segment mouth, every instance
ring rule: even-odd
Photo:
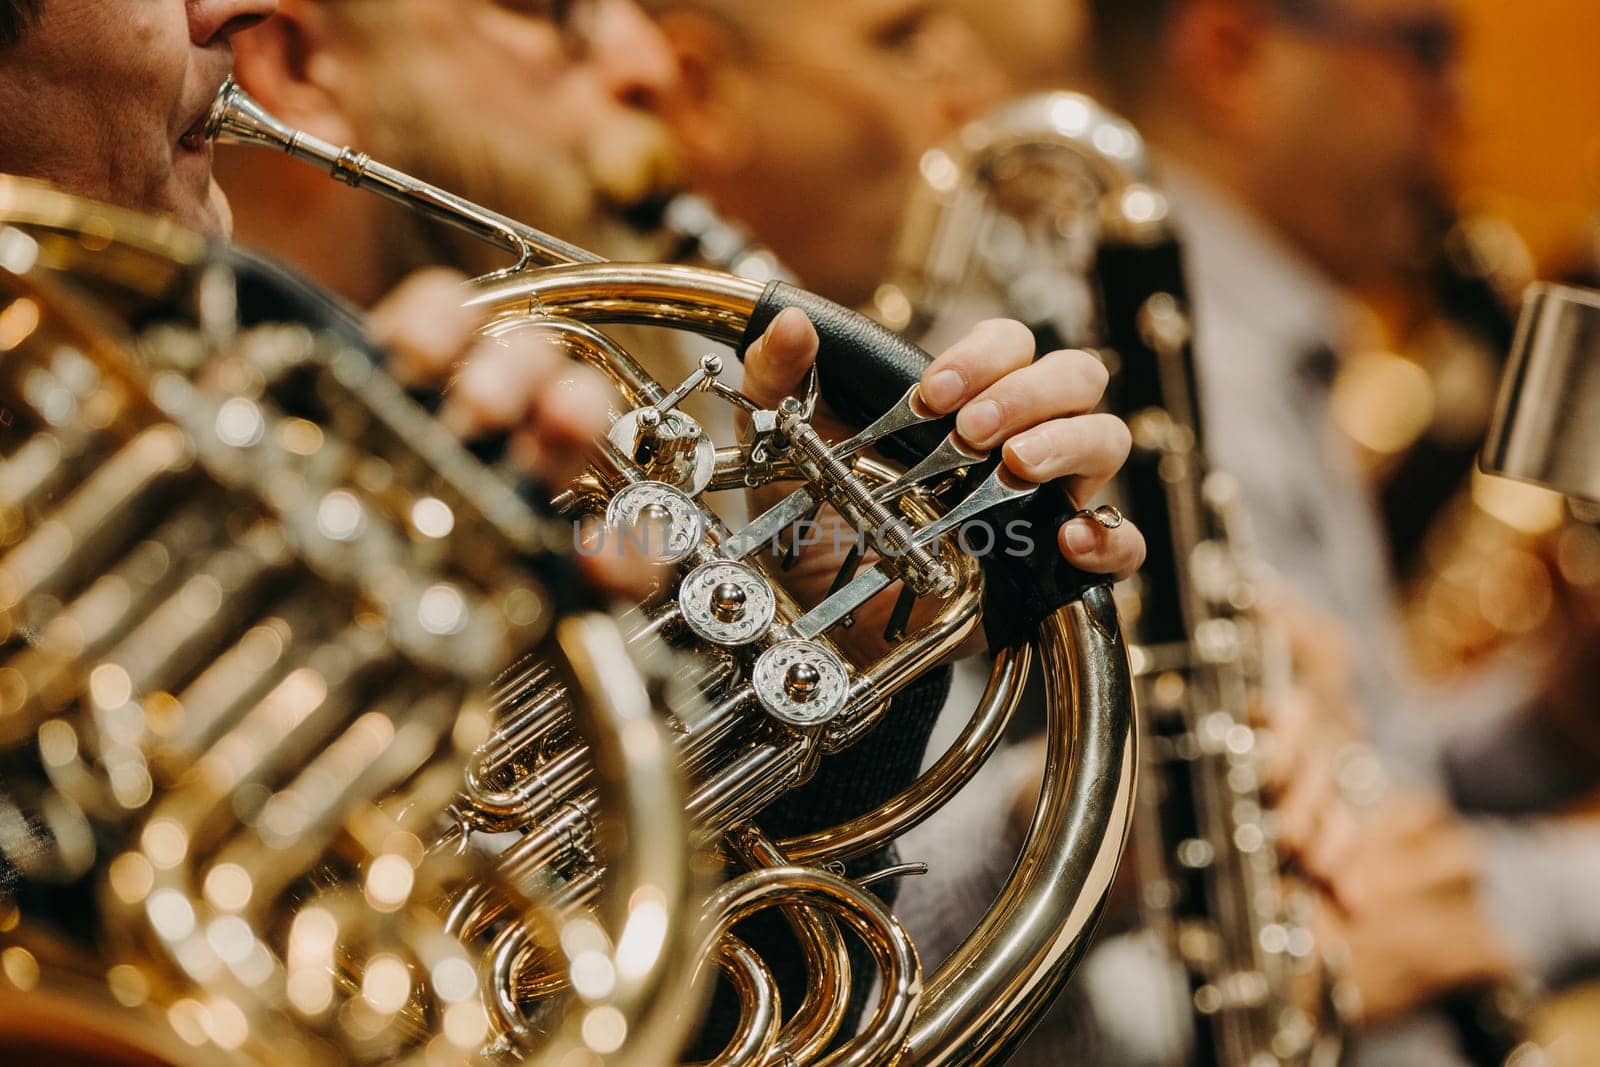
[[[180,151],[190,154],[204,154],[209,153],[211,143],[210,126],[217,99],[228,79],[224,78],[218,82],[194,113],[192,122],[178,139],[177,146]]]
[[[190,153],[203,154],[209,150],[210,142],[207,132],[208,122],[210,112],[208,107],[180,137],[177,143],[181,150]]]
[[[613,205],[618,217],[627,225],[641,235],[647,235],[659,231],[665,223],[668,209],[675,199],[678,190],[661,189],[652,191],[644,197],[630,203]]]

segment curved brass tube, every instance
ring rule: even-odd
[[[870,947],[880,972],[881,990],[878,1006],[854,1039],[816,1061],[818,1067],[876,1067],[895,1062],[905,1036],[911,1028],[922,993],[921,964],[908,934],[883,903],[869,891],[841,877],[810,868],[787,866],[757,870],[728,881],[707,901],[703,913],[706,932],[702,950],[707,952],[733,925],[757,911],[780,904],[807,905],[829,909]]]
[[[406,522],[409,492],[449,495],[459,517],[480,520],[473,577],[446,571],[443,554],[389,557],[384,595],[369,594],[359,567],[345,568],[305,511],[343,487],[344,466],[330,463],[276,496],[259,490],[279,459],[276,394],[252,395],[268,443],[232,467],[215,411],[235,395],[167,368],[159,394],[148,367],[97,304],[87,307],[20,254],[45,246],[0,223],[0,296],[30,303],[39,323],[0,362],[9,404],[13,385],[38,364],[41,375],[71,347],[86,397],[126,401],[101,428],[119,449],[157,430],[179,441],[185,461],[163,489],[214,502],[225,484],[229,511],[208,516],[225,542],[224,517],[282,529],[280,552],[300,568],[264,605],[247,596],[196,612],[187,629],[164,616],[227,550],[159,558],[173,578],[154,611],[97,616],[105,640],[87,651],[63,635],[10,643],[4,652],[71,666],[47,694],[45,760],[56,773],[100,773],[119,750],[157,767],[143,796],[121,792],[94,817],[112,851],[97,866],[106,931],[103,984],[58,1006],[46,992],[13,1012],[9,988],[0,1000],[0,1032],[104,1012],[90,1030],[135,1059],[142,1049],[173,1062],[422,1063],[475,1055],[484,1037],[470,1019],[432,1031],[455,1007],[473,1009],[473,962],[427,905],[448,898],[463,878],[485,880],[482,858],[427,847],[459,790],[466,754],[489,718],[485,701],[471,697],[513,650],[547,632],[546,654],[567,691],[570,721],[584,741],[597,808],[592,839],[610,874],[591,911],[566,914],[560,941],[571,1004],[554,1036],[524,1049],[540,1062],[665,1063],[694,1019],[694,893],[685,800],[673,750],[617,621],[603,615],[557,615],[545,600],[525,614],[482,615],[482,626],[421,632],[408,582],[452,589],[470,605],[485,577],[497,595],[533,595],[532,516],[417,411],[372,379],[371,363],[296,347],[339,401],[334,382],[353,391],[345,425],[321,428],[353,459],[388,446],[401,471],[392,486]],[[54,595],[4,604],[5,622],[48,622],[53,613],[93,599],[101,571],[150,545],[139,522],[93,524],[82,536],[61,537],[53,563],[11,547],[0,569]],[[64,468],[61,499],[115,507],[135,498],[142,514],[163,514],[169,497],[137,478],[106,499],[73,491],[105,471],[103,456]],[[382,1029],[365,1035],[296,1001],[296,977],[325,982],[341,1001],[381,1003]],[[0,932],[6,983],[50,991],[67,985],[30,972],[47,954],[21,947],[33,931],[8,923]],[[157,1012],[196,1054],[167,1054],[163,1035],[147,1039],[135,1002]],[[368,544],[381,550],[393,516],[367,497]],[[153,728],[153,709],[164,700],[177,707],[183,731]],[[236,656],[253,633],[273,639],[274,656]],[[315,615],[332,629],[294,634],[286,621]],[[327,956],[297,970],[294,952],[314,941]],[[388,992],[378,997],[364,982],[385,967]],[[116,244],[88,233],[79,254]],[[326,601],[320,614],[306,610],[307,587]],[[257,572],[247,567],[233,575],[248,592]],[[31,406],[17,415],[52,432]],[[62,505],[43,502],[41,527]],[[264,805],[257,813],[240,797],[254,792]],[[107,691],[92,679],[124,679]]]
[[[798,940],[809,977],[805,998],[779,1033],[773,1048],[773,1061],[807,1063],[822,1053],[838,1032],[847,1012],[851,986],[851,965],[840,930],[824,910],[788,906],[783,910]],[[788,857],[753,825],[728,835],[729,846],[752,868],[789,866]]]
[[[776,983],[764,960],[743,941],[730,934],[722,937],[717,946],[718,962],[729,979],[741,1004],[741,1015],[734,1035],[722,1053],[706,1065],[686,1065],[686,1067],[755,1067],[772,1057],[777,1044],[781,1022]]]
[[[783,840],[777,845],[792,862],[816,864],[847,860],[872,853],[885,841],[901,836],[934,814],[971,780],[997,748],[1021,700],[1033,654],[1031,645],[1000,651],[986,689],[967,724],[943,756],[906,790],[871,812],[837,827]]]
[[[989,208],[991,160],[1044,143],[1074,146],[1081,163],[1103,192],[1101,223],[1110,237],[1135,243],[1162,232],[1169,220],[1165,198],[1147,185],[1150,167],[1143,139],[1129,124],[1083,94],[1063,91],[1039,94],[1011,101],[983,119],[983,142],[969,144],[959,136],[929,151],[920,164],[929,188],[910,198],[889,275],[874,297],[874,315],[887,326],[919,337],[962,286],[977,253],[978,218]]]
[[[1061,988],[1084,953],[1112,885],[1131,826],[1138,764],[1127,657],[1115,621],[1116,607],[1109,589],[1096,589],[1047,620],[1040,637],[1049,717],[1045,776],[1036,811],[1017,864],[993,909],[929,981],[922,1008],[906,1043],[906,1064],[1000,1064]],[[1060,687],[1067,678],[1075,699]]]
[[[693,897],[683,793],[672,750],[654,714],[651,699],[637,675],[616,670],[616,664],[630,661],[625,640],[613,621],[600,615],[563,619],[554,633],[562,655],[555,660],[568,676],[575,719],[588,745],[604,810],[616,814],[598,825],[599,844],[611,873],[597,911],[603,941],[593,945],[562,935],[571,968],[585,967],[584,954],[598,952],[609,959],[613,983],[609,990],[574,981],[582,1008],[565,1013],[566,1024],[558,1037],[539,1049],[539,1062],[559,1066],[587,1053],[617,1064],[656,1062],[663,1048],[680,1048],[693,1021],[696,992],[688,979],[697,961],[687,949]]]
[[[1099,587],[1052,617],[1042,629],[1039,651],[1048,682],[1051,732],[1044,789],[1017,868],[998,905],[933,980],[906,1047],[910,1063],[985,1063],[1000,1055],[1048,1004],[1080,959],[1109,892],[1131,824],[1136,763],[1129,667],[1110,590]],[[598,324],[671,324],[729,344],[738,340],[762,287],[755,283],[685,267],[627,264],[554,267],[485,285],[469,303],[492,323],[546,314]],[[933,784],[947,790],[973,766],[975,758],[962,749]],[[854,826],[852,852],[885,839],[867,827]],[[977,741],[992,742],[994,714],[977,719]],[[908,794],[905,820],[926,810]]]

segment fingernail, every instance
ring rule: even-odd
[[[1067,524],[1064,530],[1064,536],[1067,548],[1074,554],[1085,554],[1091,551],[1096,547],[1097,539],[1087,520],[1079,519],[1074,519]]]
[[[784,330],[802,330],[809,321],[806,315],[801,309],[794,307],[788,307],[781,312],[774,318],[774,324]]]
[[[954,408],[960,401],[965,388],[965,381],[957,371],[947,369],[937,372],[923,382],[921,392],[924,402],[941,412],[946,412]]]
[[[1010,449],[1016,460],[1029,467],[1038,467],[1049,457],[1049,444],[1037,435],[1024,435],[1010,441]]]
[[[598,520],[591,518],[583,521],[578,528],[578,548],[586,554],[593,554],[602,544],[602,525]]]
[[[963,435],[974,444],[982,444],[987,442],[996,434],[1000,427],[1002,414],[998,404],[991,401],[981,401],[964,408],[959,419]]]

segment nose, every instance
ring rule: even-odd
[[[952,22],[941,26],[942,31],[929,46],[928,62],[934,69],[927,80],[939,90],[932,94],[939,108],[941,120],[949,126],[957,126],[978,117],[998,104],[1007,92],[1007,76],[1004,69],[992,53],[966,25]]]
[[[200,47],[225,42],[238,33],[272,16],[278,9],[278,0],[189,0],[187,7],[191,42]]]
[[[644,107],[677,88],[678,68],[669,44],[657,25],[631,0],[598,0],[590,35],[590,54],[607,90],[620,102]]]

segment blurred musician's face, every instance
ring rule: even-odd
[[[681,138],[694,183],[728,215],[748,225],[808,286],[844,303],[864,304],[883,277],[899,224],[900,210],[923,151],[1000,98],[1004,86],[998,69],[965,23],[939,5],[920,0],[764,0],[716,0],[717,15],[668,2],[659,20],[683,63],[683,93],[669,100],[666,114]]]
[[[1010,76],[1026,88],[1044,90],[1083,87],[1083,52],[1085,47],[1086,21],[1085,0],[955,0],[953,6],[981,33],[995,55],[1002,59]]]
[[[47,0],[40,23],[28,29],[19,43],[0,52],[0,171],[47,180],[68,191],[147,213],[171,216],[203,232],[222,235],[230,226],[226,201],[213,180],[210,148],[201,132],[212,102],[232,63],[231,36],[273,12],[276,0]]]
[[[334,131],[380,159],[512,216],[622,259],[638,246],[618,217],[621,210],[661,196],[677,182],[680,170],[672,136],[646,109],[671,84],[677,70],[655,26],[628,0],[329,0],[337,74],[324,78],[348,129]],[[500,254],[452,237],[451,258],[471,272],[503,264]]]
[[[1387,278],[1412,266],[1427,236],[1430,214],[1442,187],[1441,163],[1457,123],[1456,21],[1441,0],[1299,0],[1308,15],[1280,20],[1265,51],[1270,72],[1259,98],[1265,120],[1254,149],[1258,196],[1278,223],[1340,280],[1355,284]]]

